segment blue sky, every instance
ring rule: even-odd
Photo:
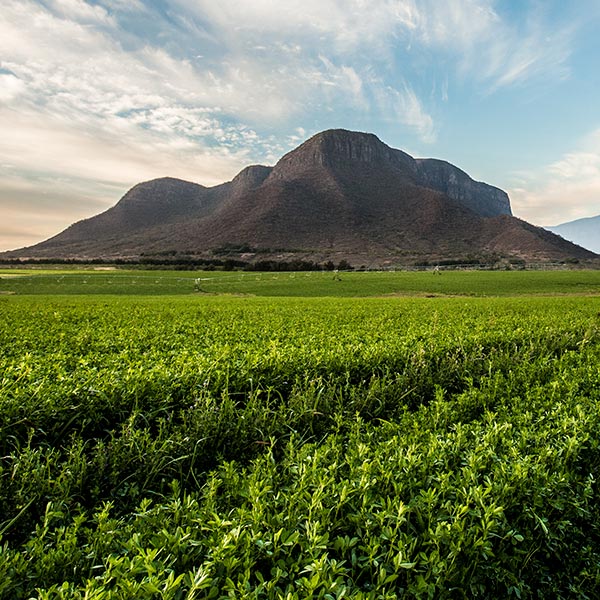
[[[600,1],[443,0],[2,0],[0,24],[0,250],[29,245],[53,235],[71,223],[109,208],[136,182],[169,175],[211,186],[230,179],[248,163],[270,164],[312,134],[333,127],[372,132],[387,144],[417,156],[447,159],[475,177],[508,191],[515,215],[542,226],[600,214]]]

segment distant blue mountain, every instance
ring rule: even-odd
[[[600,215],[594,217],[584,218],[551,227],[544,227],[548,230],[559,235],[565,239],[594,252],[600,254]]]

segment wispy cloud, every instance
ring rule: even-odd
[[[3,58],[2,98],[19,102],[13,106],[17,119],[4,114],[12,123],[13,136],[1,144],[9,155],[20,137],[42,149],[53,147],[48,126],[41,128],[39,145],[32,140],[39,120],[49,122],[56,135],[55,149],[61,149],[62,140],[93,133],[98,142],[114,136],[118,147],[125,136],[148,151],[163,151],[166,138],[175,149],[195,144],[198,153],[217,144],[237,143],[240,158],[251,152],[257,157],[271,153],[273,140],[260,138],[253,126],[268,127],[323,106],[343,105],[365,111],[369,108],[369,97],[389,96],[389,101],[407,112],[400,120],[428,137],[421,124],[425,112],[414,92],[404,82],[399,90],[370,78],[365,81],[361,68],[349,65],[328,43],[352,49],[365,44],[380,31],[391,26],[385,19],[369,18],[362,24],[361,4],[357,2],[352,12],[335,2],[309,6],[291,3],[273,18],[271,3],[198,3],[192,12],[184,2],[177,26],[171,21],[163,22],[167,31],[185,23],[208,32],[222,46],[216,55],[212,47],[203,55],[182,57],[162,47],[132,43],[133,50],[125,48],[117,13],[123,9],[121,3],[110,2],[93,6],[81,0],[54,0],[43,7],[35,2],[8,0],[0,18],[0,54]],[[296,31],[307,28],[301,36],[281,37],[281,25],[297,15]],[[307,30],[314,41],[316,35],[331,36],[316,50],[306,50]],[[269,27],[278,34],[264,40],[259,34]],[[48,166],[59,156],[54,152],[39,163]],[[408,18],[395,7],[396,18]],[[334,28],[344,16],[346,23]],[[210,164],[204,171],[215,172]],[[386,3],[389,13],[394,4]]]
[[[488,54],[487,69],[482,72],[482,76],[490,82],[490,91],[517,84],[522,84],[529,81],[542,82],[547,78],[552,84],[565,79],[569,76],[568,60],[571,53],[573,28],[569,25],[550,31],[534,19],[529,24],[523,33],[516,32],[501,38],[489,48]]]
[[[422,45],[444,53],[447,62],[452,57],[458,75],[482,83],[484,92],[491,93],[503,88],[528,82],[557,82],[568,76],[569,71],[568,64],[577,24],[571,21],[558,24],[549,18],[542,3],[523,3],[518,19],[510,19],[500,13],[501,3],[491,0],[448,0],[442,3],[432,0],[422,0],[415,11],[414,26],[412,32],[413,43]]]
[[[226,40],[228,48],[240,48],[261,40],[261,44],[269,44],[274,41],[321,42],[316,47],[321,51],[326,46],[336,53],[354,52],[361,49],[386,46],[389,36],[395,34],[399,28],[413,28],[417,10],[412,0],[376,0],[367,4],[362,0],[290,0],[276,4],[269,0],[222,0],[218,2],[203,0],[191,3],[186,0],[174,0],[180,11],[192,15],[194,19],[209,24],[211,28],[219,30],[219,39]]]
[[[112,27],[116,24],[105,8],[99,5],[93,5],[83,0],[48,0],[46,6],[56,14],[69,20],[81,23],[108,25]]]
[[[400,123],[416,132],[421,140],[426,143],[434,143],[436,136],[435,125],[433,119],[424,109],[419,99],[410,87],[404,85],[400,90],[386,85],[382,82],[378,82],[372,90],[380,111],[385,114],[388,121]]]
[[[13,101],[19,96],[24,93],[26,87],[24,82],[13,74],[14,73],[0,71],[0,102],[7,103]]]

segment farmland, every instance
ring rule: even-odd
[[[596,271],[455,271],[432,274],[432,270],[420,272],[345,272],[335,274],[329,271],[293,273],[284,272],[276,273],[231,272],[159,271],[121,269],[112,271],[86,270],[46,270],[0,269],[0,293],[14,293],[22,295],[43,295],[47,294],[70,295],[189,295],[196,292],[205,295],[231,294],[276,297],[363,297],[393,295],[406,296],[438,295],[445,296],[496,296],[596,294],[600,292],[600,272]]]
[[[0,273],[0,378],[0,598],[8,598],[385,598],[594,598],[600,593],[600,510],[597,476],[600,465],[600,277],[599,271],[454,273],[340,273],[340,281],[329,274],[245,274],[162,272],[9,272]]]

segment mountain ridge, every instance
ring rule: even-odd
[[[100,258],[134,257],[171,252],[211,257],[219,248],[238,246],[258,249],[276,258],[291,255],[313,260],[350,259],[356,262],[380,262],[495,254],[510,257],[549,260],[570,257],[580,259],[594,258],[594,254],[513,217],[508,195],[498,188],[476,180],[450,163],[436,159],[415,159],[401,150],[389,147],[373,134],[336,129],[320,132],[280,158],[274,166],[252,165],[239,172],[231,181],[211,187],[168,177],[143,182],[130,189],[113,207],[94,217],[75,223],[59,234],[34,246],[6,253],[4,257],[77,258]]]

